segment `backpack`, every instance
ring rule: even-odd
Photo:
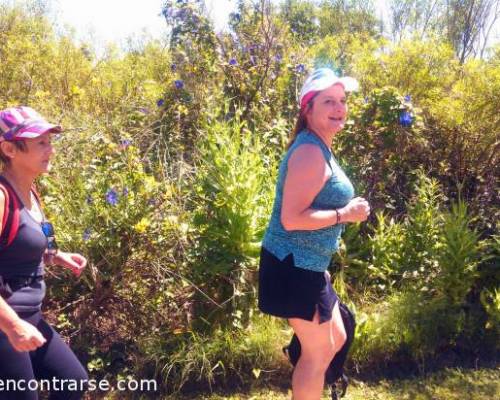
[[[348,384],[348,379],[344,372],[344,366],[348,352],[352,344],[354,337],[356,322],[353,314],[346,305],[339,301],[339,309],[344,325],[347,337],[346,341],[341,349],[336,353],[329,366],[325,374],[325,383],[330,387],[332,400],[337,400],[340,398],[345,396]],[[294,334],[289,345],[284,347],[283,351],[292,364],[294,367],[300,357],[301,347],[298,337]],[[340,393],[336,390],[339,388]]]
[[[1,223],[2,230],[0,236],[0,251],[4,250],[12,243],[16,236],[19,228],[20,220],[20,213],[21,205],[16,194],[11,186],[6,179],[0,176],[0,189],[3,193],[5,200],[4,214]],[[40,205],[40,198],[34,186],[31,189],[31,190]]]

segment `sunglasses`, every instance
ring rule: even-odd
[[[49,256],[50,255],[54,255],[57,253],[58,247],[55,238],[55,234],[53,225],[49,222],[46,222],[46,221],[41,223],[41,227],[44,234],[47,239],[47,243],[48,243],[47,247]]]

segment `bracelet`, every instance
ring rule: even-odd
[[[336,225],[339,223],[340,219],[338,209],[335,209],[336,213]]]

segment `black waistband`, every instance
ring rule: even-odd
[[[5,278],[0,274],[0,295],[5,299],[9,298],[14,292],[28,286],[30,286],[35,283],[41,282],[43,280],[43,276],[35,275],[37,276],[19,277],[15,277]]]

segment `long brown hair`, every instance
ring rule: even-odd
[[[311,99],[304,108],[300,110],[296,121],[295,126],[290,136],[286,149],[289,149],[294,142],[298,134],[307,127],[307,119],[306,115],[309,110],[312,106],[313,102],[312,99]]]

